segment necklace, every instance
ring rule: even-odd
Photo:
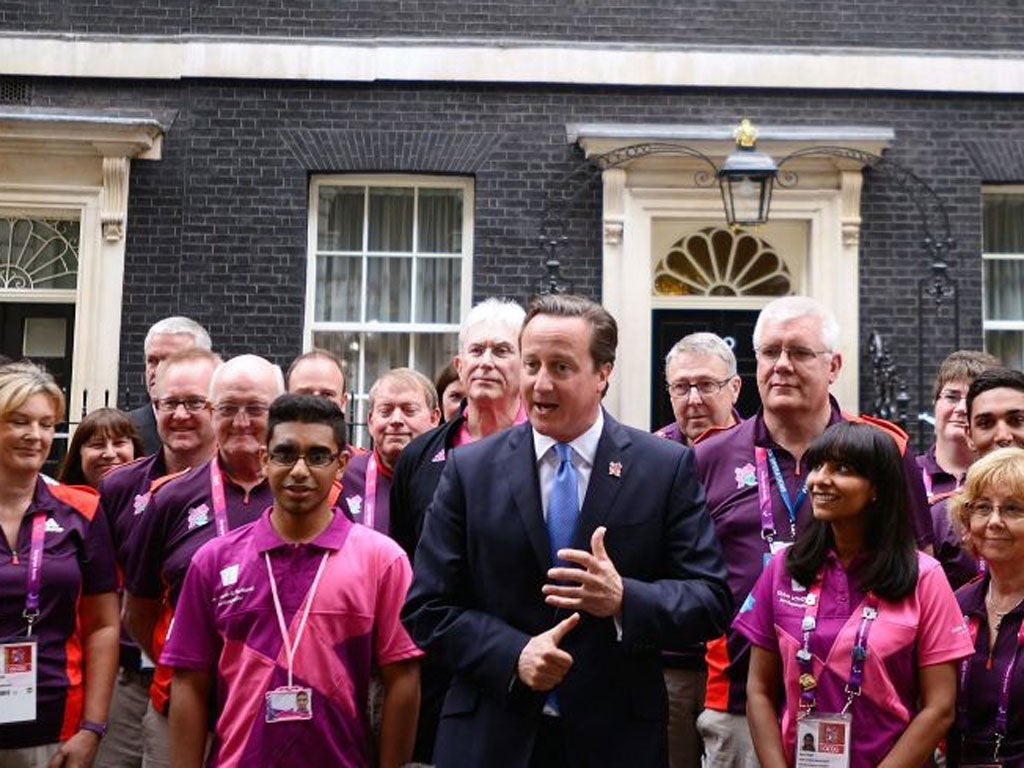
[[[990,581],[986,596],[986,601],[989,609],[996,619],[992,622],[994,631],[998,631],[1002,621],[1006,616],[1020,606],[1024,601],[1024,594],[1010,607],[1003,610],[997,610],[995,603],[995,599],[993,595],[992,586]]]

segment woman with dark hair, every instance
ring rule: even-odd
[[[453,363],[449,363],[438,375],[435,384],[441,409],[442,422],[451,422],[458,413],[465,396],[465,392],[458,374]]]
[[[736,620],[735,627],[753,643],[748,682],[748,721],[762,768],[801,766],[806,758],[795,748],[806,733],[815,736],[819,751],[845,756],[853,768],[924,765],[952,722],[956,685],[956,661],[971,653],[964,622],[940,565],[916,549],[899,450],[890,435],[868,424],[845,422],[831,426],[807,450],[807,486],[814,518],[788,550],[772,558]],[[779,689],[785,692],[780,712]]]
[[[102,477],[113,468],[129,462],[143,453],[142,441],[135,427],[126,414],[114,408],[100,408],[89,413],[78,426],[74,433],[58,476],[60,482],[70,485],[85,485],[96,489]]]

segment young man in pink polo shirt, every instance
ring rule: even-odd
[[[378,755],[380,768],[397,768],[411,757],[419,700],[419,661],[421,654],[398,620],[411,576],[409,563],[400,546],[368,527],[354,524],[329,502],[333,482],[345,459],[345,421],[334,402],[307,395],[283,395],[271,405],[263,463],[274,501],[257,521],[213,540],[199,550],[189,568],[160,662],[174,668],[170,711],[171,755],[174,768],[198,768],[202,763],[209,720],[208,695],[216,679],[216,721],[207,766],[369,765],[366,698],[372,666],[379,669],[385,688]]]

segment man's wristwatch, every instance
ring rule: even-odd
[[[97,735],[100,740],[105,736],[108,727],[106,723],[97,722],[93,721],[83,720],[79,729],[91,732]]]

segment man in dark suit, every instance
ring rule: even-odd
[[[600,407],[614,361],[617,336],[616,322],[601,306],[575,296],[542,296],[532,303],[521,332],[522,393],[531,421],[454,451],[448,459],[416,553],[415,576],[402,617],[415,640],[453,669],[454,677],[443,708],[434,756],[436,766],[655,768],[667,765],[665,689],[659,652],[713,637],[724,627],[731,609],[725,569],[688,448],[619,424]]]
[[[209,334],[203,326],[187,317],[179,316],[164,318],[151,326],[147,333],[144,344],[145,364],[145,382],[147,395],[145,404],[127,413],[143,440],[143,451],[146,456],[154,455],[162,449],[162,443],[158,433],[156,416],[151,399],[155,397],[154,392],[157,367],[161,361],[176,353],[195,347],[208,351],[212,348]]]

